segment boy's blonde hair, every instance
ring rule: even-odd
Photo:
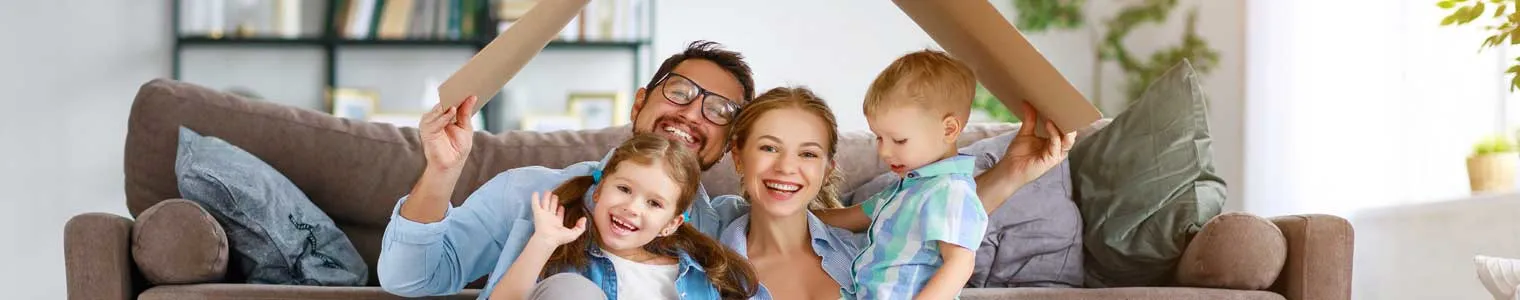
[[[905,105],[914,105],[927,110],[940,113],[940,117],[953,116],[963,125],[968,121],[976,87],[976,79],[971,69],[964,63],[940,51],[926,49],[905,55],[892,62],[872,83],[867,92],[863,108],[865,115],[870,116],[890,108]]]

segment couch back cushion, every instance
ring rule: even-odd
[[[179,125],[206,135],[220,138],[258,157],[288,177],[346,233],[367,263],[374,267],[379,252],[382,233],[397,199],[409,192],[425,164],[416,128],[340,119],[322,112],[248,99],[183,82],[159,79],[143,84],[132,105],[125,148],[125,185],[128,209],[134,217],[162,200],[181,198],[176,185],[174,166]],[[469,193],[503,170],[534,165],[559,168],[578,162],[597,160],[632,134],[627,126],[591,130],[550,132],[512,131],[494,134],[478,131],[474,137],[474,147],[453,195],[452,203],[460,205]],[[867,130],[841,131],[838,160],[846,179],[843,191],[851,190],[887,170],[876,158],[873,135]],[[738,183],[730,159],[726,157],[702,177],[710,195],[736,194]],[[969,125],[958,143],[958,147],[1017,128],[1010,124],[993,123]]]

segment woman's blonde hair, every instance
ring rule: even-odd
[[[784,108],[798,108],[821,118],[827,125],[827,140],[824,146],[829,164],[826,178],[818,196],[809,203],[809,209],[832,208],[842,207],[840,199],[839,186],[843,181],[843,176],[835,166],[835,162],[839,134],[836,121],[833,113],[824,100],[815,95],[812,91],[804,87],[778,87],[767,91],[752,100],[736,117],[731,130],[731,144],[737,149],[742,149],[753,128],[754,123],[765,113]],[[746,199],[751,199],[747,192],[740,191]]]

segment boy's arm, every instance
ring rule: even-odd
[[[869,228],[871,222],[870,218],[866,213],[862,205],[858,204],[854,206],[839,208],[831,208],[816,210],[812,211],[821,221],[828,225],[848,230],[852,232],[862,232]]]
[[[489,299],[494,300],[512,300],[525,299],[532,290],[549,257],[557,247],[551,242],[535,237],[530,239],[522,253],[511,265],[503,277],[491,292]]]
[[[970,250],[951,243],[939,241],[940,252],[944,263],[931,278],[915,299],[953,299],[960,291],[971,277],[975,261],[975,254]]]

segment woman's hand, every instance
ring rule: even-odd
[[[457,106],[444,106],[442,102],[436,105],[424,115],[419,125],[419,131],[428,167],[441,170],[461,170],[472,148],[472,135],[474,131],[472,121],[474,113],[473,109],[478,99],[474,96],[469,96]]]
[[[533,212],[535,231],[530,239],[530,243],[536,241],[543,246],[556,247],[572,242],[585,232],[586,217],[579,218],[574,228],[566,228],[563,224],[565,217],[564,207],[560,205],[559,198],[551,193],[535,193],[533,195],[534,201]]]
[[[1046,120],[1044,128],[1049,137],[1040,137],[1036,135],[1037,128],[1042,119],[1034,108],[1025,101],[1023,108],[1026,113],[1023,124],[1004,154],[1003,159],[999,161],[989,170],[976,177],[978,195],[989,215],[999,207],[1020,188],[1038,178],[1065,159],[1073,145],[1076,133],[1062,135],[1052,122]]]
[[[1015,179],[1020,185],[1033,181],[1058,164],[1065,160],[1074,143],[1076,133],[1061,134],[1054,124],[1048,120],[1042,120],[1038,112],[1025,101],[1024,105],[1025,119],[1016,136],[1010,144],[1003,158],[1009,162]],[[1041,121],[1046,121],[1043,129],[1049,137],[1040,137],[1036,135],[1036,128]]]

